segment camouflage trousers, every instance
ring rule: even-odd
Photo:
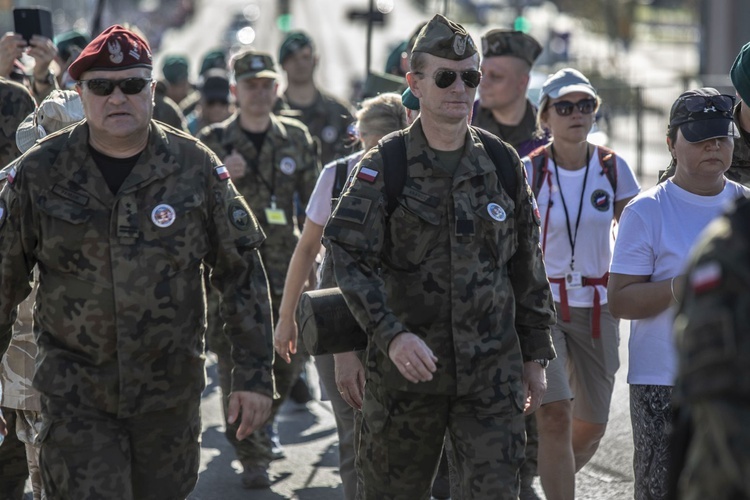
[[[24,495],[25,484],[29,475],[26,456],[26,449],[24,443],[19,440],[16,433],[16,411],[3,407],[2,411],[6,421],[8,434],[0,447],[0,500],[21,500]]]
[[[750,433],[747,426],[750,421],[750,408],[738,396],[733,400],[709,400],[693,404],[690,409],[692,434],[678,483],[678,498],[685,500],[700,500],[709,498],[724,499],[750,498]]]
[[[272,444],[269,436],[263,427],[241,441],[236,440],[236,434],[239,423],[229,424],[226,420],[228,412],[228,403],[231,390],[231,373],[234,366],[231,356],[231,344],[217,321],[211,319],[218,317],[218,298],[216,293],[209,293],[209,326],[207,332],[209,349],[217,355],[217,368],[222,395],[223,408],[225,423],[225,436],[235,450],[238,459],[244,467],[255,466],[267,467],[273,459]],[[277,355],[274,360],[273,369],[275,388],[279,397],[273,400],[271,416],[268,423],[272,423],[276,416],[281,405],[286,398],[309,358],[300,342],[298,346],[298,352],[291,357],[292,361],[289,365]],[[273,297],[274,311],[274,319],[278,317],[276,305],[280,301]]]
[[[41,444],[40,467],[45,490],[50,499],[91,500],[144,500],[185,499],[197,482],[200,459],[200,444],[201,428],[199,399],[167,410],[152,412],[128,418],[118,418],[108,413],[85,407],[58,397],[49,397],[42,395],[42,410],[44,425],[39,437]]]
[[[445,448],[455,469],[457,482],[451,488],[463,499],[517,499],[519,492],[519,470],[524,459],[525,440],[524,417],[514,398],[506,396],[504,387],[493,387],[472,395],[456,397],[392,391],[368,379],[364,401],[359,449],[357,460],[364,479],[363,498],[367,500],[410,500],[429,499],[433,480],[437,470],[446,430],[451,443]]]

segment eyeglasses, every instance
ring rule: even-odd
[[[687,111],[690,112],[708,112],[710,111],[727,112],[732,110],[734,106],[735,100],[734,96],[723,94],[710,96],[693,95],[680,98],[679,100],[683,102]]]
[[[438,88],[444,89],[449,87],[456,81],[458,74],[467,87],[471,88],[475,88],[479,85],[482,76],[480,71],[476,70],[470,70],[459,72],[448,70],[439,70],[433,76],[435,83]]]
[[[140,93],[143,89],[151,80],[150,78],[128,78],[119,80],[101,79],[79,80],[80,85],[86,84],[92,93],[98,96],[106,96],[111,95],[116,87],[119,87],[123,94],[130,95],[134,95]]]
[[[559,116],[567,116],[572,114],[575,107],[583,114],[586,115],[593,113],[597,105],[597,100],[592,98],[581,100],[575,103],[568,101],[560,101],[552,104],[555,108],[556,111]]]

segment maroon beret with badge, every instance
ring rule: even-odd
[[[79,80],[84,72],[91,70],[121,70],[139,67],[152,68],[152,55],[148,43],[139,35],[119,25],[113,25],[105,30],[87,45],[72,64],[68,67],[68,72],[73,80]]]

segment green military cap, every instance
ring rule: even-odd
[[[251,78],[270,78],[275,79],[279,76],[275,69],[274,63],[272,58],[269,54],[249,49],[234,56],[232,60],[232,69],[234,72],[235,81]]]
[[[221,50],[217,49],[208,52],[203,58],[199,74],[203,75],[209,70],[215,68],[219,68],[225,70],[227,69],[227,58],[225,52]]]
[[[170,83],[174,84],[188,80],[188,61],[186,57],[181,55],[171,55],[166,57],[162,66],[162,72],[166,80]]]
[[[733,64],[730,71],[730,75],[732,82],[740,97],[745,104],[750,104],[750,42],[742,47]]]
[[[542,46],[537,40],[524,32],[506,29],[493,29],[486,33],[482,38],[482,53],[483,57],[503,56],[514,56],[523,60],[532,66],[542,51]]]
[[[420,102],[418,98],[412,93],[410,88],[407,88],[402,94],[401,98],[403,106],[409,109],[417,112],[420,108]]]
[[[307,46],[314,48],[312,40],[305,32],[299,31],[291,31],[286,37],[282,43],[279,50],[279,63],[283,64],[287,57],[293,54],[299,50]]]
[[[65,62],[69,59],[73,53],[73,50],[77,48],[79,52],[88,45],[90,38],[88,34],[75,30],[71,30],[62,33],[55,37],[54,42],[58,50],[60,56]]]
[[[472,56],[478,52],[470,34],[459,24],[447,19],[440,14],[436,14],[422,29],[416,39],[412,52],[424,52],[442,58],[454,60],[463,60]]]

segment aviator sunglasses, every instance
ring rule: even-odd
[[[593,113],[596,107],[597,102],[596,99],[588,98],[579,101],[575,103],[568,101],[560,101],[552,104],[555,108],[556,111],[559,116],[566,116],[571,115],[574,109],[577,108],[582,114],[587,115]]]
[[[472,88],[476,88],[481,80],[481,72],[477,70],[469,70],[458,72],[451,70],[438,70],[433,77],[437,87],[443,89],[450,87],[455,82],[458,75],[467,87]]]
[[[119,87],[123,94],[130,95],[134,95],[140,93],[143,89],[151,80],[150,78],[128,78],[119,80],[101,79],[82,80],[78,83],[82,85],[86,84],[92,93],[98,96],[107,96],[113,93],[115,88]]]

